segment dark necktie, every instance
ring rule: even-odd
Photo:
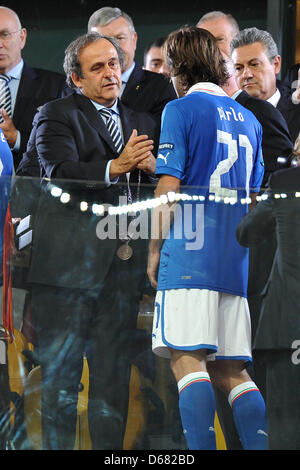
[[[12,78],[8,76],[3,74],[0,74],[0,109],[4,108],[5,109],[9,116],[11,116],[11,95],[10,90],[8,86],[8,84],[11,79]],[[0,115],[0,123],[3,122],[3,118],[1,114]]]
[[[111,112],[111,111],[106,108],[103,108],[99,110],[100,114],[105,118],[106,124],[108,131],[110,134],[114,144],[119,154],[121,151],[123,146],[121,134],[117,124],[116,123],[112,117]]]

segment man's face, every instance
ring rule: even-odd
[[[20,26],[16,18],[10,12],[0,9],[0,73],[4,73],[8,72],[16,65],[20,62],[21,58],[21,52],[25,45],[26,39],[26,29],[20,29]]]
[[[259,41],[250,45],[243,46],[235,49],[232,54],[232,58],[234,65],[237,83],[240,89],[242,89],[252,96],[265,100],[271,97],[276,91],[276,75],[280,72],[281,62],[280,56],[278,55],[270,62],[264,47]]]
[[[166,64],[163,53],[163,48],[161,47],[151,47],[146,55],[145,64],[144,68],[147,70],[158,73],[161,73],[167,76],[169,76],[168,70]]]
[[[111,107],[119,95],[121,88],[121,73],[120,64],[117,51],[113,45],[106,39],[100,39],[85,47],[79,54],[79,59],[81,66],[83,78],[78,77],[74,74],[71,76],[74,83],[81,91],[84,95],[98,103],[107,107]]]
[[[222,52],[229,56],[230,54],[230,43],[234,36],[233,35],[232,25],[230,23],[226,18],[217,18],[219,19],[209,20],[197,24],[197,27],[204,29],[210,32],[216,39],[219,47]]]
[[[113,37],[118,40],[120,46],[123,51],[124,55],[124,63],[122,72],[126,71],[132,66],[134,59],[137,43],[137,32],[132,33],[130,30],[129,24],[125,18],[121,17],[117,19],[112,21],[108,24],[104,26],[99,26],[91,28],[91,31],[97,32],[104,35],[108,36]]]

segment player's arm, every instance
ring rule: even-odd
[[[155,208],[152,215],[152,225],[151,229],[152,237],[149,246],[148,261],[147,272],[149,280],[153,288],[157,289],[157,273],[160,257],[160,251],[164,240],[169,231],[172,220],[170,216],[174,213],[169,209],[174,205],[169,203]],[[180,180],[174,176],[166,175],[162,175],[154,193],[155,197],[158,198],[163,195],[167,195],[170,192],[178,193],[180,189]],[[155,234],[155,237],[152,235]]]

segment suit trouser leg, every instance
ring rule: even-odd
[[[137,268],[130,262],[122,261],[115,259],[104,286],[99,296],[97,313],[93,317],[87,351],[87,357],[90,375],[89,388],[89,426],[93,449],[122,449],[127,420],[129,396],[129,389],[134,338],[137,324],[139,297],[134,280],[131,274]]]
[[[267,400],[266,401],[268,434],[268,442],[270,450],[300,450],[300,365],[292,360],[293,350],[275,350],[266,352],[266,371],[267,369],[266,379]]]
[[[78,389],[82,373],[84,349],[86,338],[86,329],[87,317],[89,309],[82,294],[74,290],[34,285],[32,291],[32,304],[34,324],[37,340],[37,357],[41,366],[42,386],[42,437],[44,449],[60,449],[65,450],[74,448],[76,433]]]

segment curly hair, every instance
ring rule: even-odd
[[[172,76],[180,78],[180,82],[185,92],[196,83],[201,82],[211,82],[220,86],[225,84],[229,77],[226,67],[226,65],[215,38],[209,31],[200,28],[186,26],[169,34],[164,45],[164,49],[167,60],[167,65]]]

